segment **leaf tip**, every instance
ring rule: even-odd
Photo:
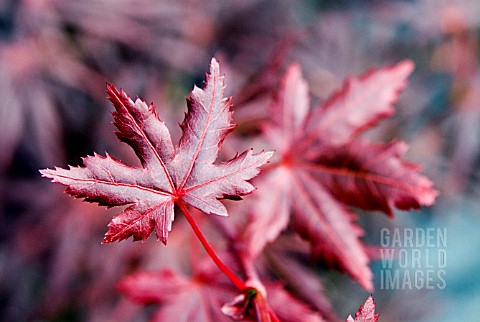
[[[275,151],[276,150],[271,150],[273,151],[261,151],[264,152],[267,159],[268,159],[267,162],[271,162],[268,160],[274,155]]]
[[[302,69],[299,63],[298,62],[294,62],[289,66],[284,78],[284,82],[287,79],[297,79],[302,78]]]
[[[55,177],[56,173],[54,172],[58,172],[59,169],[61,170],[62,168],[57,168],[59,167],[55,166],[55,169],[50,169],[48,168],[39,170],[40,173],[43,178],[47,178],[51,179],[51,182],[56,182]]]
[[[213,70],[219,70],[219,64],[218,60],[214,57],[213,56],[210,63],[211,69],[211,73],[212,71]]]
[[[106,82],[106,91],[109,96],[108,98],[110,99],[114,93],[118,93],[118,91],[115,86],[111,83]]]
[[[400,70],[407,76],[411,74],[415,68],[415,63],[411,60],[407,59],[402,61],[396,65],[399,70]]]
[[[110,244],[115,240],[113,240],[109,237],[108,233],[106,233],[101,243],[103,245]]]
[[[220,79],[223,83],[223,78],[220,74],[220,67],[219,63],[215,57],[212,57],[210,64],[210,73],[211,74],[207,75],[206,80],[208,82],[210,77],[212,77],[215,79]],[[224,87],[223,85],[222,87]]]
[[[347,322],[377,322],[379,317],[379,314],[375,314],[376,304],[373,298],[373,297],[372,293],[370,295],[365,302],[363,306],[361,305],[355,314],[355,318],[353,318],[350,314],[348,317],[346,321]]]

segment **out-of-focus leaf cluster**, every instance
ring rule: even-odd
[[[0,209],[0,314],[4,321],[29,321],[37,319],[56,321],[140,321],[146,319],[145,312],[116,294],[115,285],[123,275],[138,269],[157,270],[165,266],[189,275],[189,247],[179,247],[190,242],[189,236],[173,235],[168,248],[152,243],[102,246],[99,241],[109,217],[103,209],[67,199],[38,175],[37,169],[60,164],[79,164],[80,157],[95,151],[103,153],[105,149],[131,164],[135,162],[128,150],[116,144],[104,90],[106,80],[121,85],[125,90],[154,103],[172,129],[183,111],[175,109],[191,89],[191,84],[205,79],[202,74],[212,55],[220,57],[235,109],[234,121],[240,125],[225,147],[227,157],[245,148],[245,139],[257,131],[258,121],[268,117],[265,109],[287,65],[295,61],[302,66],[314,102],[323,101],[349,74],[358,74],[372,67],[412,58],[418,67],[399,103],[396,116],[368,135],[386,141],[396,136],[411,143],[408,159],[423,165],[445,198],[432,212],[435,218],[446,212],[461,216],[461,210],[450,210],[466,196],[478,196],[479,159],[480,87],[479,57],[480,3],[474,0],[443,1],[431,0],[403,1],[292,1],[255,0],[241,1],[67,0],[0,0]],[[310,273],[322,275],[326,291],[334,305],[342,308],[339,317],[354,311],[366,296],[358,289],[336,276],[315,268]],[[404,305],[389,305],[396,295],[379,292],[376,298],[381,318],[396,320],[405,313]],[[297,280],[277,262],[291,260],[272,256],[268,260],[272,269],[282,276],[292,291],[312,282]],[[273,247],[298,257],[306,249],[289,249],[281,238]],[[365,219],[366,230],[374,230],[382,224]],[[412,319],[420,321],[424,312],[409,310]],[[329,304],[317,299],[312,308],[329,308]],[[416,295],[417,303],[429,303],[429,296]],[[303,299],[315,301],[313,294],[302,294]],[[348,300],[343,297],[347,289],[352,291]],[[302,257],[299,262],[312,264]],[[305,268],[292,266],[294,271]]]

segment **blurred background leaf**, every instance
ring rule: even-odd
[[[435,207],[416,213],[399,213],[392,222],[376,214],[360,214],[362,225],[367,232],[364,241],[378,246],[380,229],[386,227],[446,227],[448,232],[447,287],[443,290],[381,290],[378,284],[379,269],[374,264],[377,310],[384,321],[443,321],[466,320],[478,315],[478,242],[480,178],[480,68],[480,2],[476,0],[343,1],[257,0],[240,1],[68,0],[1,0],[0,5],[0,255],[0,315],[2,321],[145,321],[153,310],[143,309],[117,294],[115,284],[126,274],[140,269],[155,270],[166,267],[189,273],[184,262],[189,252],[183,246],[188,237],[174,234],[168,248],[149,240],[145,244],[128,242],[107,246],[100,243],[111,213],[95,206],[66,198],[58,188],[41,179],[37,169],[56,165],[79,164],[82,155],[106,151],[130,164],[135,162],[130,150],[116,143],[104,89],[105,81],[112,82],[156,105],[159,113],[171,128],[182,119],[186,98],[193,82],[199,85],[212,54],[220,58],[236,111],[233,120],[239,124],[225,157],[233,155],[258,130],[256,121],[269,116],[265,112],[269,99],[286,67],[292,62],[300,63],[310,87],[314,104],[323,101],[347,76],[405,59],[412,59],[417,65],[409,86],[399,101],[396,115],[368,135],[382,141],[398,138],[411,143],[407,159],[422,165],[442,194]],[[333,307],[323,301],[311,304],[331,315],[344,316],[355,311],[368,295],[345,276],[322,269],[320,265],[300,261],[299,269],[319,276],[322,281],[315,289],[324,289]],[[272,249],[272,262],[283,256],[281,240]],[[288,253],[300,256],[304,250],[293,250]],[[302,295],[312,301],[312,294]]]

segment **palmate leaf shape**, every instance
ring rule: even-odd
[[[409,60],[393,66],[371,71],[359,78],[349,78],[342,88],[316,109],[310,111],[308,87],[301,74],[300,67],[295,64],[290,67],[282,81],[270,113],[272,120],[264,125],[263,134],[277,152],[277,158],[255,182],[258,192],[255,197],[256,205],[243,236],[250,256],[254,257],[261,252],[265,244],[275,239],[290,221],[297,232],[311,243],[313,252],[322,257],[328,263],[348,273],[368,290],[372,289],[372,274],[368,265],[369,260],[363,245],[359,239],[363,232],[360,227],[354,224],[355,214],[348,208],[352,206],[367,210],[378,210],[392,216],[394,207],[404,210],[432,204],[437,193],[428,179],[418,173],[419,167],[401,160],[407,146],[401,142],[382,143],[373,144],[357,136],[376,124],[380,119],[390,116],[394,110],[393,105],[413,68],[413,64]]]
[[[176,202],[185,202],[208,214],[227,216],[227,210],[218,199],[228,197],[238,197],[250,192],[255,188],[246,181],[258,174],[259,168],[272,156],[272,152],[262,152],[254,155],[251,150],[238,155],[229,161],[217,164],[215,162],[225,136],[233,129],[230,98],[223,98],[224,82],[219,70],[219,63],[213,57],[210,67],[210,73],[207,77],[204,90],[195,87],[187,100],[188,108],[184,121],[180,124],[183,133],[177,146],[173,146],[167,126],[157,117],[153,103],[149,106],[138,98],[134,103],[122,90],[118,91],[113,85],[107,85],[108,95],[116,110],[113,114],[118,138],[132,147],[141,162],[142,167],[131,167],[108,155],[104,157],[96,154],[83,159],[84,167],[71,167],[67,170],[61,168],[42,170],[42,175],[67,186],[66,192],[74,196],[109,207],[128,205],[126,209],[112,220],[103,242],[108,243],[133,236],[133,240],[145,240],[154,230],[158,239],[165,244],[174,219],[174,206]]]
[[[377,322],[379,317],[379,314],[375,314],[375,310],[376,306],[372,295],[370,295],[367,299],[364,305],[359,307],[358,311],[355,314],[355,318],[353,318],[350,314],[349,316],[346,320],[346,322]]]

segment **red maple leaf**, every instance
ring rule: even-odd
[[[353,221],[356,217],[349,207],[356,207],[366,210],[378,210],[392,216],[394,207],[404,210],[432,204],[437,193],[428,179],[418,173],[419,167],[401,160],[407,146],[404,142],[378,143],[374,144],[357,136],[394,112],[393,105],[413,68],[413,63],[406,61],[393,66],[372,71],[359,78],[349,78],[342,88],[316,109],[310,110],[308,88],[298,65],[292,65],[283,79],[270,113],[272,119],[264,127],[263,134],[277,152],[277,158],[256,182],[258,191],[250,220],[243,236],[250,256],[254,257],[261,252],[265,244],[275,239],[291,220],[297,232],[311,243],[313,252],[321,256],[330,264],[347,272],[365,288],[372,289],[372,274],[368,265],[369,260],[363,245],[359,239],[363,232]]]
[[[126,295],[133,301],[143,304],[162,304],[161,308],[152,317],[151,321],[228,321],[228,319],[221,311],[221,306],[233,296],[234,290],[228,285],[224,285],[210,281],[194,280],[168,269],[165,269],[157,273],[143,272],[138,273],[125,277],[120,283],[118,287],[120,291]]]
[[[96,154],[83,159],[84,167],[59,168],[42,170],[42,175],[67,186],[66,192],[74,196],[109,207],[128,205],[126,209],[112,220],[103,242],[108,243],[133,236],[133,240],[144,240],[155,230],[157,238],[165,244],[174,218],[174,203],[182,206],[184,201],[208,214],[227,216],[227,210],[218,199],[223,198],[237,198],[250,192],[255,188],[246,181],[258,174],[260,166],[266,163],[273,152],[264,152],[254,155],[251,149],[226,162],[214,164],[225,137],[235,126],[230,122],[232,117],[230,98],[224,98],[224,82],[216,60],[212,59],[204,90],[195,87],[187,101],[188,109],[184,121],[180,124],[183,133],[177,146],[173,146],[167,126],[157,117],[153,103],[149,106],[138,98],[134,103],[122,90],[118,91],[113,85],[107,85],[107,93],[116,110],[113,114],[118,138],[131,146],[142,163],[142,167],[133,167],[126,165],[107,154],[105,158]]]
[[[229,301],[235,296],[235,290],[222,282],[218,275],[186,277],[168,269],[164,269],[158,272],[141,272],[126,277],[117,285],[120,291],[133,301],[142,304],[161,304],[160,308],[156,312],[150,321],[185,321],[210,322],[240,320],[252,320],[255,315],[249,307],[252,303],[243,299],[237,300],[238,296],[233,301]],[[269,304],[276,313],[281,321],[290,322],[298,322],[303,321],[320,322],[324,321],[319,314],[313,311],[306,305],[298,300],[280,285],[275,283],[267,285],[266,289],[269,296]],[[245,307],[234,308],[237,301],[245,303]]]
[[[355,318],[353,318],[350,314],[346,321],[347,322],[377,322],[379,317],[379,314],[375,314],[375,310],[376,306],[373,298],[371,294],[367,299],[364,305],[359,307],[358,311],[355,314]]]

